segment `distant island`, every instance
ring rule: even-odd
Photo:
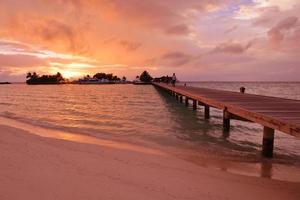
[[[86,75],[85,77],[76,81],[71,82],[73,83],[84,84],[109,84],[124,83],[128,83],[127,80],[128,79],[124,76],[121,78],[112,74],[112,73],[107,74],[105,73],[97,73],[91,77],[90,75]]]
[[[0,84],[12,84],[9,82],[0,82]]]
[[[63,84],[67,82],[67,80],[58,72],[57,74],[53,75],[43,75],[41,76],[36,73],[37,72],[30,73],[32,72],[28,72],[26,78],[26,83],[30,85],[47,84]]]
[[[136,76],[136,79],[132,81],[128,81],[126,77],[124,76],[121,78],[117,76],[112,73],[104,73],[100,72],[93,75],[94,76],[87,75],[82,78],[78,79],[79,80],[69,81],[70,80],[64,78],[60,72],[55,73],[57,74],[51,75],[40,75],[35,72],[28,72],[26,76],[26,83],[29,85],[53,84],[121,84],[132,83],[138,85],[144,85],[151,84],[153,80],[154,81],[159,81],[164,80],[165,76],[164,78],[157,78],[153,79],[151,75],[146,71],[143,71],[140,76]]]

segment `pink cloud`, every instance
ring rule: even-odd
[[[285,34],[285,32],[295,28],[297,26],[298,18],[293,16],[294,17],[288,17],[281,21],[275,26],[268,31],[268,35],[273,46],[277,48],[279,47],[284,38]]]

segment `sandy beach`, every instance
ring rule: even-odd
[[[11,200],[28,199],[33,200],[44,199],[71,200],[88,199],[159,199],[165,200],[170,199],[277,199],[300,199],[300,183],[296,183],[260,178],[237,175],[202,167],[174,157],[158,150],[153,150],[129,144],[125,145],[110,145],[98,143],[83,143],[39,136],[26,131],[1,124],[0,129],[0,169],[0,199]]]

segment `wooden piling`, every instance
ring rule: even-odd
[[[223,114],[223,130],[226,134],[227,133],[230,131],[230,113],[226,110],[228,109],[224,109]]]
[[[205,119],[209,119],[210,117],[210,107],[206,105],[204,107],[204,115]]]
[[[274,129],[268,127],[264,127],[263,132],[264,130],[263,134],[262,149],[262,155],[265,157],[272,158],[273,156],[274,139]]]
[[[185,105],[188,106],[189,104],[189,98],[187,97],[185,97]]]
[[[197,100],[193,100],[193,110],[196,110],[197,108]]]
[[[180,99],[179,98],[178,94],[175,94],[175,95],[176,100]]]
[[[181,104],[183,101],[183,96],[181,94],[180,99]]]

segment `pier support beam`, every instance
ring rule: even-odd
[[[185,97],[185,105],[188,106],[189,104],[189,98],[187,97]]]
[[[175,94],[175,95],[176,100],[180,99],[179,98],[178,94]]]
[[[181,104],[183,101],[183,96],[181,94],[180,99]]]
[[[223,112],[223,132],[225,133],[229,133],[230,129],[230,114],[227,110],[226,108]]]
[[[272,129],[268,127],[264,127],[263,139],[262,154],[265,157],[272,158],[273,156],[274,139],[274,129]]]
[[[197,100],[193,100],[193,110],[196,110],[197,108]]]
[[[210,107],[206,105],[204,107],[204,117],[205,119],[209,119],[210,117]]]

